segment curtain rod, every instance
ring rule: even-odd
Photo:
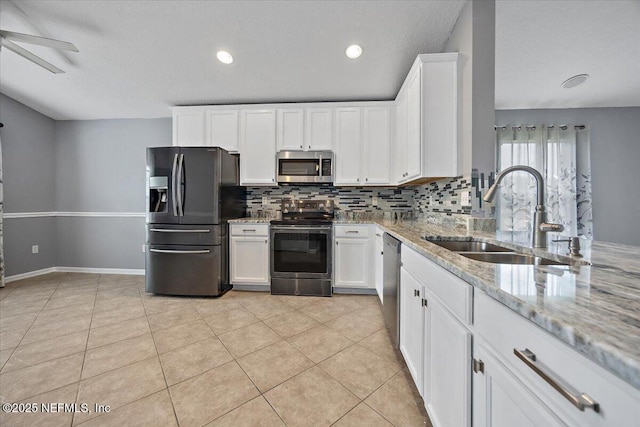
[[[507,126],[501,125],[503,126],[494,126],[494,130],[499,130],[497,129],[503,130],[503,131],[507,129]],[[579,130],[583,130],[586,129],[586,125],[575,125],[574,127]],[[537,126],[533,125],[528,125],[527,124],[526,129],[531,130],[535,130]],[[512,130],[522,130],[522,126],[511,126]],[[564,124],[563,125],[559,125],[560,129],[565,130],[568,128],[568,125]],[[552,126],[547,126],[547,129],[551,129],[555,128],[555,125],[550,125]]]

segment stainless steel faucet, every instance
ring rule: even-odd
[[[537,199],[537,204],[535,208],[533,217],[534,227],[532,235],[532,247],[537,248],[546,248],[547,244],[546,233],[551,232],[563,232],[564,226],[560,224],[545,223],[546,218],[544,203],[544,180],[541,174],[535,169],[531,167],[523,165],[517,165],[505,169],[496,176],[496,181],[488,190],[482,200],[488,202],[492,202],[495,197],[497,190],[499,184],[505,176],[514,171],[524,171],[530,173],[536,179]]]

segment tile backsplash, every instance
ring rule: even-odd
[[[484,212],[489,206],[484,206],[480,198],[489,185],[484,173],[444,179],[425,184],[393,188],[389,187],[356,187],[310,186],[247,187],[248,210],[250,215],[256,217],[274,217],[280,215],[280,203],[283,198],[292,198],[302,200],[331,198],[335,202],[336,215],[344,217],[348,216],[356,218],[371,216],[412,217],[430,219],[438,216],[489,217],[491,212]],[[467,197],[470,204],[462,205],[463,192]]]

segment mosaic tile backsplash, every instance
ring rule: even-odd
[[[292,198],[302,200],[330,198],[334,200],[337,215],[344,217],[364,218],[371,215],[393,215],[405,218],[411,216],[430,220],[435,216],[467,216],[489,217],[491,213],[482,211],[491,207],[484,206],[480,198],[489,186],[484,174],[477,174],[478,178],[474,179],[471,175],[445,179],[425,184],[395,188],[385,187],[355,187],[309,186],[247,187],[248,210],[251,217],[274,217],[280,215],[280,203],[283,198]],[[464,192],[469,193],[471,205],[462,206],[461,197]],[[482,185],[482,188],[474,188]]]

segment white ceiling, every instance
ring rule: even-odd
[[[73,1],[14,1],[10,3],[3,0],[0,12],[0,29],[38,34],[75,43],[80,52],[62,54],[46,49],[28,48],[63,69],[67,74],[54,75],[3,48],[1,55],[0,91],[55,119],[84,119],[170,116],[169,106],[179,105],[250,103],[302,101],[385,100],[394,98],[415,57],[421,53],[439,52],[448,38],[464,1]],[[365,53],[357,60],[349,60],[343,52],[352,42],[361,44]],[[214,55],[221,48],[234,54],[235,61],[230,67],[219,63]]]
[[[496,9],[496,109],[565,108],[629,106],[640,106],[640,0],[597,1],[593,0],[579,1],[555,0],[551,1],[531,0],[527,1],[497,1]],[[585,73],[591,76],[584,84],[571,89],[565,89],[560,86],[562,82],[572,76]]]
[[[417,53],[441,52],[464,2],[460,1],[98,1],[0,1],[0,28],[72,41],[81,53],[68,53],[22,44],[26,47],[67,72],[56,76],[4,49],[0,54],[0,91],[55,119],[76,119],[170,117],[169,106],[178,105],[393,99]],[[582,1],[498,0],[496,6],[496,108],[554,108],[640,105],[640,1]],[[585,84],[569,90],[560,88],[561,81],[580,72],[592,75]],[[364,47],[364,55],[356,61],[346,59],[344,48],[355,41]],[[215,60],[216,50],[229,49],[236,61],[229,67]]]

